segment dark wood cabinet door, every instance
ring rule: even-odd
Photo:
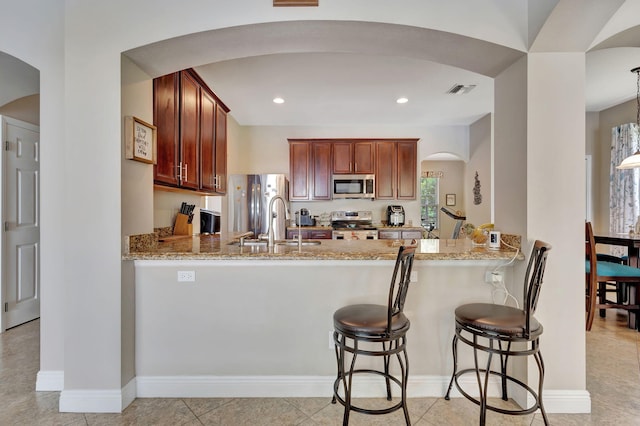
[[[181,103],[180,126],[180,156],[182,168],[180,186],[195,189],[199,189],[199,138],[200,116],[200,87],[196,80],[187,73],[183,72],[181,75]]]
[[[395,142],[387,141],[382,141],[375,144],[376,152],[376,166],[375,170],[376,180],[376,199],[395,199],[396,189],[396,146]]]
[[[374,142],[353,142],[353,169],[355,173],[362,174],[371,174],[375,173],[375,164],[374,159],[375,155]]]
[[[415,142],[397,142],[397,199],[408,200],[412,200],[416,199],[417,176],[417,146]]]
[[[227,184],[227,113],[218,103],[216,106],[216,118],[215,141],[215,192],[218,194],[226,194]]]
[[[333,162],[333,173],[338,174],[346,174],[353,173],[352,166],[353,159],[352,156],[352,146],[351,142],[333,142],[333,152],[332,156]]]
[[[153,79],[153,86],[154,124],[157,128],[157,162],[154,166],[154,182],[178,186],[179,140],[179,73],[174,73]]]
[[[205,91],[201,89],[200,122],[200,189],[207,191],[215,191],[215,157],[216,153],[215,142],[216,129],[215,125],[216,113],[216,104],[214,99]]]
[[[310,230],[309,233],[309,238],[312,239],[332,239],[332,230]]]
[[[312,170],[313,176],[313,190],[311,200],[330,200],[332,195],[331,188],[331,169],[332,159],[331,154],[332,142],[317,142],[312,144],[312,160],[313,166]]]
[[[303,142],[289,141],[290,175],[290,192],[289,196],[290,200],[308,200],[310,195],[309,191],[310,183],[310,158],[311,154],[310,143]]]

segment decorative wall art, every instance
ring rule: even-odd
[[[456,204],[456,194],[446,194],[446,206],[455,206]]]
[[[481,186],[478,173],[476,170],[475,175],[475,179],[473,191],[474,197],[474,203],[475,205],[479,205],[482,203]]]
[[[125,158],[152,164],[156,163],[156,134],[157,130],[155,126],[144,121],[136,117],[126,116],[125,119]]]

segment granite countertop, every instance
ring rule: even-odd
[[[234,238],[222,238],[218,235],[203,235],[169,240],[163,242],[153,241],[153,237],[137,236],[130,236],[129,253],[123,254],[123,260],[260,260],[395,260],[398,248],[401,244],[410,245],[412,240],[320,240],[320,245],[304,245],[300,248],[296,245],[277,245],[273,247],[259,246],[243,246],[229,244]],[[517,252],[507,247],[497,250],[490,250],[485,247],[474,247],[469,239],[446,240],[442,239],[417,240],[416,260],[511,260]],[[519,247],[520,236],[516,240],[509,243]],[[524,259],[523,253],[518,252],[517,259]],[[146,241],[138,241],[139,237]]]

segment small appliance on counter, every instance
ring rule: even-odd
[[[220,213],[208,210],[200,209],[200,233],[206,235],[212,234],[220,232]]]
[[[303,208],[299,210],[301,211],[296,211],[295,216],[295,222],[296,226],[315,226],[316,222],[315,218],[312,217],[309,213],[308,209],[304,208]]]
[[[405,214],[403,206],[399,205],[388,205],[387,210],[387,226],[403,226],[405,222]]]

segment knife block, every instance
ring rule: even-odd
[[[173,231],[173,235],[186,235],[191,236],[193,233],[193,225],[190,223],[188,223],[189,216],[178,212],[175,222]]]

